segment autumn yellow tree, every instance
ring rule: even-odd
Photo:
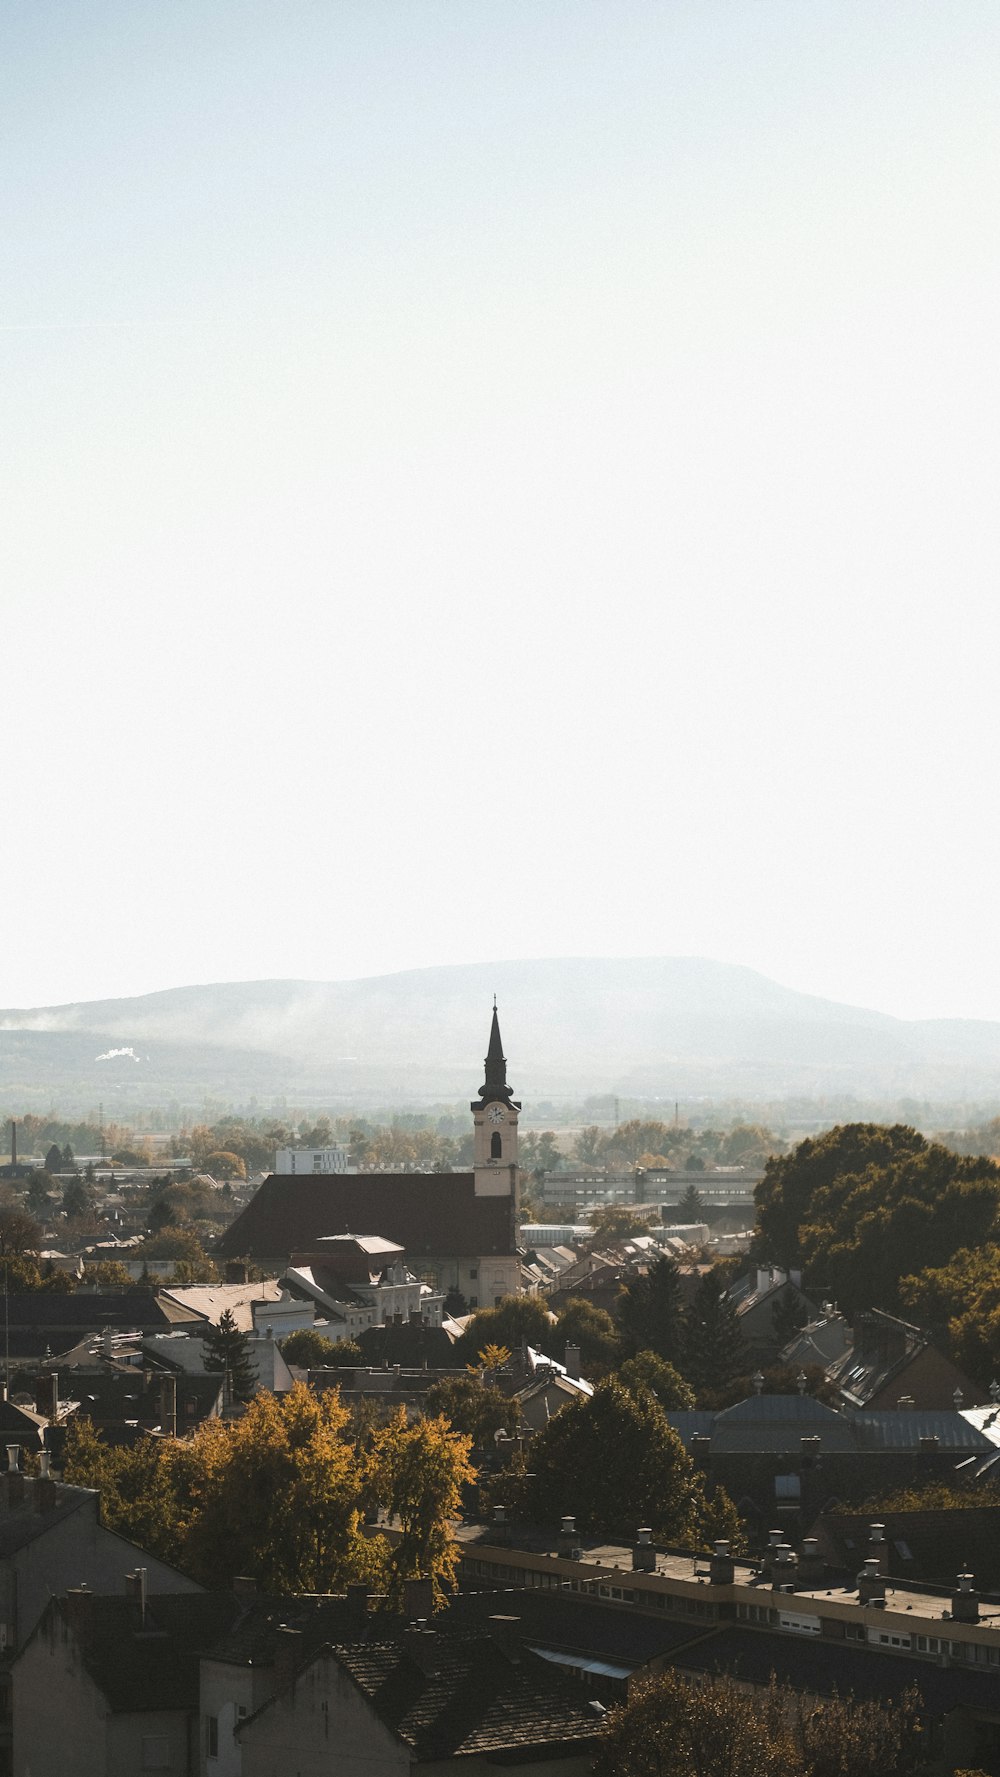
[[[469,1459],[472,1437],[455,1432],[444,1417],[424,1417],[411,1426],[402,1407],[375,1435],[370,1452],[374,1494],[398,1523],[398,1536],[391,1541],[387,1556],[389,1594],[398,1596],[406,1578],[431,1577],[436,1605],[455,1589],[459,1553],[451,1526],[461,1510],[462,1488],[475,1482],[476,1472]]]

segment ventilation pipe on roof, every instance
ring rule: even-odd
[[[632,1548],[632,1570],[638,1572],[654,1572],[656,1568],[656,1550],[652,1540],[652,1530],[648,1526],[637,1529],[636,1540]]]
[[[958,1576],[958,1588],[952,1595],[952,1619],[961,1622],[975,1622],[979,1620],[979,1594],[973,1588],[973,1574],[961,1572]]]
[[[735,1563],[730,1551],[730,1543],[728,1539],[716,1539],[713,1543],[713,1550],[709,1564],[709,1582],[714,1585],[732,1585],[735,1575]]]
[[[861,1571],[857,1577],[859,1603],[885,1607],[885,1577],[880,1573],[878,1560],[873,1557],[865,1560]]]

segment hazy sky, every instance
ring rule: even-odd
[[[32,1004],[263,975],[333,978],[450,961],[570,954],[699,954],[753,965],[789,985],[899,1013],[1000,1016],[997,697],[1000,12],[995,0],[647,0],[0,0],[0,316],[4,907],[0,1004]]]

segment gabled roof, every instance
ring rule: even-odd
[[[421,1761],[476,1754],[487,1757],[529,1748],[550,1748],[594,1741],[599,1731],[599,1721],[576,1686],[528,1653],[512,1662],[491,1637],[454,1637],[435,1631],[415,1631],[393,1642],[341,1646],[332,1651],[382,1721]]]
[[[359,1227],[377,1227],[383,1237],[399,1243],[409,1255],[411,1267],[418,1272],[420,1256],[478,1257],[491,1255],[516,1255],[511,1199],[506,1196],[476,1197],[474,1172],[428,1174],[270,1175],[244,1210],[221,1236],[215,1250],[221,1257],[273,1258],[311,1249],[319,1238]]]
[[[241,1332],[253,1331],[252,1302],[257,1301],[277,1301],[281,1295],[281,1288],[276,1278],[260,1282],[209,1286],[200,1285],[163,1288],[158,1292],[158,1301],[165,1319],[180,1326],[189,1321],[217,1327],[223,1313],[229,1310]]]

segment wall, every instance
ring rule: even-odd
[[[326,1777],[335,1769],[338,1777],[409,1777],[410,1759],[408,1752],[382,1724],[331,1655],[320,1655],[295,1683],[240,1732],[243,1777]]]
[[[13,1770],[15,1777],[94,1777],[107,1771],[106,1709],[103,1700],[82,1666],[77,1645],[64,1622],[54,1610],[47,1624],[26,1649],[13,1668],[14,1719]]]

